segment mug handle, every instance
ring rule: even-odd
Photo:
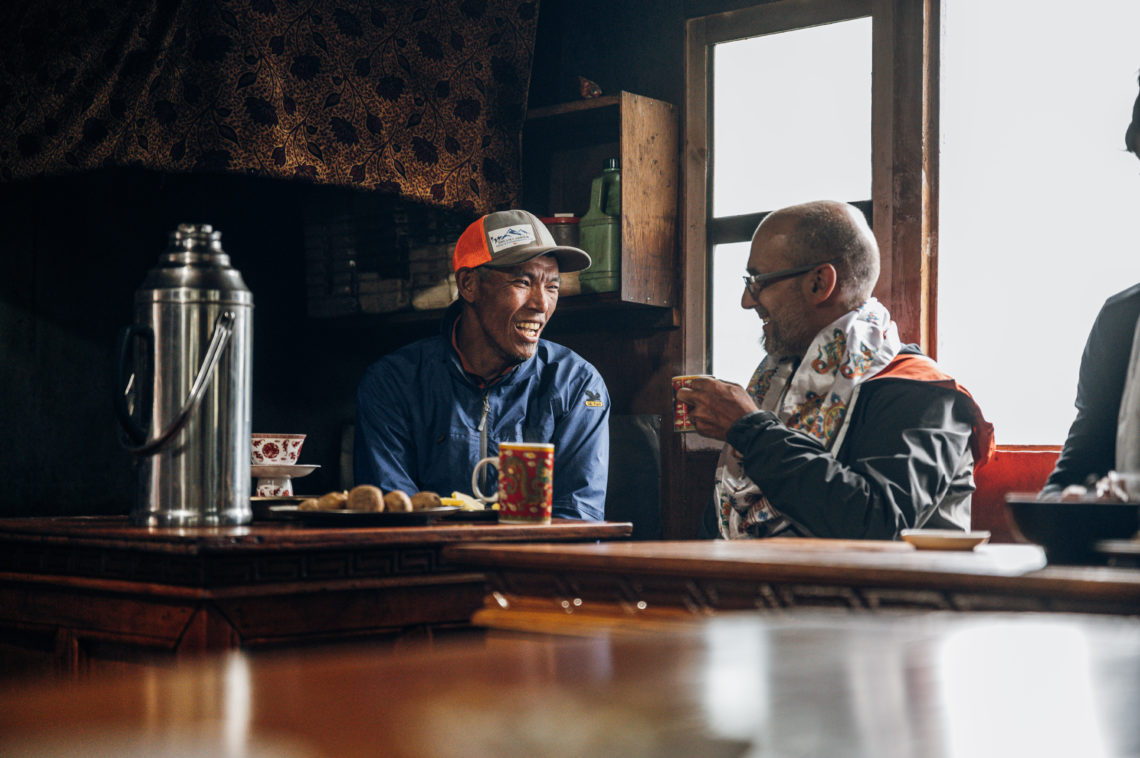
[[[478,481],[480,469],[485,465],[489,464],[493,464],[498,468],[498,456],[489,456],[478,461],[473,470],[471,484],[473,493],[477,499],[486,504],[494,503],[498,501],[499,496],[497,491],[491,496],[485,495],[480,491]]]

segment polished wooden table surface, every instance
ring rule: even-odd
[[[917,550],[903,542],[790,539],[734,541],[639,542],[569,545],[454,545],[443,549],[446,560],[485,571],[489,581],[488,597],[476,620],[483,625],[525,629],[570,627],[578,623],[688,620],[728,610],[833,606],[870,610],[890,608],[949,610],[1071,611],[1140,614],[1140,570],[1104,567],[1047,566],[1042,550],[1033,545],[982,545],[972,551]]]
[[[554,519],[550,525],[505,524],[494,522],[438,521],[428,526],[393,526],[315,527],[284,521],[256,521],[248,526],[234,527],[163,528],[131,526],[125,516],[89,516],[81,517],[0,518],[0,540],[27,545],[38,544],[49,545],[65,542],[68,546],[121,547],[142,553],[159,554],[254,553],[286,547],[349,547],[364,544],[436,544],[474,541],[561,541],[610,539],[630,536],[633,525],[623,522],[594,522]]]
[[[494,636],[479,645],[437,643],[431,650],[361,648],[309,655],[232,653],[221,658],[63,684],[38,683],[7,687],[0,694],[0,753],[8,758],[36,756],[209,756],[301,758],[405,757],[711,758],[745,756],[981,758],[1018,756],[1099,758],[1140,755],[1140,620],[1087,614],[861,614],[798,611],[779,616],[752,614],[721,616],[675,634],[610,633],[588,637]]]
[[[442,546],[456,543],[542,541],[593,541],[628,537],[633,528],[627,523],[597,523],[557,520],[549,526],[509,525],[485,522],[442,522],[430,526],[318,528],[269,521],[238,528],[152,529],[130,526],[124,517],[0,519],[0,675],[17,669],[81,673],[95,664],[124,665],[157,657],[243,647],[306,644],[366,637],[430,636],[443,628],[466,627],[471,615],[483,602],[484,576],[475,569],[454,566],[441,556]]]

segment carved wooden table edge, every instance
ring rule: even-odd
[[[470,627],[470,616],[481,606],[486,575],[467,566],[453,566],[440,556],[442,547],[454,541],[532,539],[582,541],[629,537],[632,524],[557,520],[549,526],[456,523],[407,527],[318,528],[272,525],[191,530],[149,530],[129,526],[125,517],[0,520],[0,674],[15,668],[50,665],[59,673],[78,674],[107,651],[126,660],[141,660],[157,652],[198,653],[256,645],[280,645]]]
[[[549,526],[454,523],[418,526],[323,528],[258,524],[252,526],[185,529],[149,529],[129,526],[124,516],[93,519],[0,519],[0,572],[109,579],[150,584],[213,587],[228,585],[447,571],[453,570],[440,555],[441,547],[456,542],[487,541],[518,542],[532,540],[575,542],[628,538],[633,525],[625,522],[588,522],[557,520]]]
[[[1034,546],[990,546],[988,554],[932,556],[897,543],[852,547],[841,544],[828,552],[815,543],[800,551],[792,543],[782,543],[779,550],[732,548],[732,552],[753,556],[754,560],[729,560],[711,543],[640,542],[596,545],[448,546],[443,553],[450,562],[486,571],[489,589],[475,622],[494,628],[557,628],[559,624],[585,624],[587,618],[602,626],[641,620],[652,625],[741,610],[775,611],[809,607],[835,607],[853,610],[1052,611],[1140,615],[1140,571],[1105,567],[1045,566],[1042,552]],[[930,565],[909,568],[896,559],[910,557]],[[711,559],[701,560],[700,553],[706,548]]]
[[[251,586],[200,587],[75,576],[67,578],[67,586],[72,589],[114,595],[150,596],[172,600],[208,600],[274,596],[349,590],[382,589],[395,586],[428,586],[447,583],[481,582],[485,580],[485,573],[473,571],[455,571],[441,574],[411,575],[395,577],[365,577],[323,581],[319,583],[310,581],[281,582]],[[0,587],[23,585],[48,588],[59,586],[59,576],[0,572]]]

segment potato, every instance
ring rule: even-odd
[[[340,491],[334,491],[326,494],[320,497],[317,502],[317,510],[340,510],[345,508],[347,500],[347,493]]]
[[[384,505],[387,512],[409,512],[413,510],[413,506],[412,501],[405,492],[398,490],[393,490],[384,495]]]
[[[303,511],[314,511],[319,510],[318,498],[309,498],[302,501],[298,506],[298,510]]]
[[[381,512],[385,510],[385,505],[382,491],[377,487],[365,484],[354,487],[347,495],[347,509],[356,511],[375,512]]]
[[[413,510],[423,510],[437,508],[442,505],[440,496],[437,493],[429,491],[420,491],[411,497],[411,502]]]

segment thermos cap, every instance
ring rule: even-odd
[[[221,233],[208,224],[180,224],[169,236],[168,247],[160,257],[157,265],[149,271],[135,297],[137,304],[159,300],[181,302],[208,301],[252,305],[252,296],[239,271],[231,266],[230,259],[221,246]]]

